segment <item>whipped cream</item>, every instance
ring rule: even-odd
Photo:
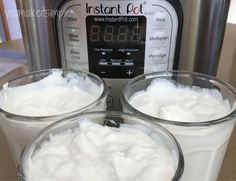
[[[209,89],[197,87],[192,87],[184,85],[179,84],[175,84],[175,82],[165,79],[154,79],[150,85],[145,90],[137,92],[129,98],[129,102],[133,107],[142,112],[148,115],[155,117],[161,118],[166,120],[186,122],[199,122],[212,120],[220,118],[230,113],[231,111],[230,105],[228,101],[224,100],[220,92],[216,89]]]
[[[26,180],[31,181],[40,181],[44,180],[57,181],[79,180],[84,181],[146,181],[171,180],[175,173],[177,165],[176,155],[166,148],[166,147],[162,141],[157,141],[156,134],[148,132],[149,128],[139,125],[131,125],[123,124],[118,128],[103,126],[84,118],[84,120],[79,121],[79,128],[67,130],[61,133],[50,135],[50,140],[42,143],[39,150],[35,151],[33,155],[28,157],[25,170]]]
[[[0,108],[8,112],[19,115],[28,116],[49,116],[67,113],[83,108],[87,106],[98,99],[101,95],[104,88],[103,85],[99,86],[96,84],[88,77],[81,76],[74,73],[69,73],[63,78],[61,70],[53,70],[52,74],[36,82],[16,87],[8,87],[7,84],[2,87],[4,87],[0,94]]]

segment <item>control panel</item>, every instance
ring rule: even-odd
[[[111,78],[128,78],[132,75],[133,76],[139,75],[143,73],[144,61],[145,44],[146,28],[146,18],[143,16],[108,16],[110,17],[102,16],[88,16],[86,20],[87,29],[88,45],[88,49],[89,71],[98,75],[102,77]]]
[[[87,1],[77,0],[66,1],[60,8],[57,19],[57,26],[61,63],[63,67],[88,71],[96,74],[104,78],[131,78],[140,74],[156,71],[169,70],[173,70],[177,35],[178,31],[178,17],[175,8],[169,1],[163,0],[153,0],[145,1],[137,0],[133,1],[101,0],[91,0]]]
[[[120,91],[123,86],[129,79],[141,74],[159,71],[171,70],[175,68],[178,63],[178,53],[181,34],[182,18],[181,14],[182,12],[181,6],[178,0],[85,0],[67,0],[59,7],[56,22],[56,30],[57,34],[61,65],[63,68],[74,69],[91,72],[98,75],[105,80],[109,87],[110,93],[108,101],[113,108],[114,101],[118,102]]]

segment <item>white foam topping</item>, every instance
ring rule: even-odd
[[[0,93],[0,108],[8,112],[19,115],[28,116],[48,116],[62,114],[71,112],[83,108],[87,106],[96,100],[100,97],[104,88],[103,85],[99,86],[93,82],[91,78],[82,76],[74,73],[69,73],[64,77],[61,70],[53,70],[53,73],[42,79],[36,82],[16,87],[8,87],[8,84],[4,85],[3,89]]]
[[[160,118],[168,120],[186,122],[199,122],[212,120],[220,118],[230,113],[231,109],[228,100],[224,100],[220,92],[216,89],[211,89],[196,87],[191,87],[186,85],[176,84],[175,82],[165,79],[154,79],[149,86],[145,90],[137,92],[129,98],[129,102],[133,107],[142,112],[151,116]]]
[[[50,140],[43,143],[40,149],[34,153],[33,157],[29,158],[26,163],[26,177],[28,181],[40,181],[44,180],[57,181],[79,180],[84,181],[146,181],[167,180],[171,180],[175,172],[177,163],[175,155],[169,150],[166,147],[161,141],[159,142],[147,134],[147,128],[142,128],[142,126],[123,125],[119,128],[113,128],[97,124],[90,121],[91,120],[84,119],[80,124],[79,128],[72,130],[68,130],[62,133],[56,134],[50,137]]]

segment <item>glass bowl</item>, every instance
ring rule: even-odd
[[[37,134],[40,130],[44,128],[50,124],[60,119],[83,112],[96,111],[102,111],[106,110],[106,100],[108,92],[107,87],[105,83],[102,79],[97,76],[93,74],[80,71],[75,71],[63,69],[50,69],[46,70],[43,70],[31,73],[17,78],[13,80],[8,82],[8,87],[16,87],[36,82],[50,75],[55,71],[61,71],[64,78],[68,75],[74,74],[80,78],[85,85],[87,80],[89,80],[95,83],[95,85],[101,86],[102,90],[100,96],[94,101],[90,103],[86,106],[81,108],[76,109],[72,111],[61,114],[56,115],[44,116],[35,116],[19,115],[12,113],[6,111],[0,108],[0,119],[1,119],[0,123],[2,130],[6,137],[12,155],[15,162],[16,163],[23,149],[33,136]],[[4,92],[4,84],[0,89],[0,93]],[[69,77],[68,80],[70,80],[75,77]]]
[[[119,129],[120,126],[128,125],[136,129],[140,129],[136,126],[142,126],[142,130],[145,130],[145,134],[147,134],[152,140],[156,141],[161,144],[165,148],[169,150],[169,152],[175,161],[174,162],[175,173],[173,176],[172,180],[177,180],[181,177],[184,167],[184,161],[181,149],[178,143],[174,137],[166,129],[159,125],[154,124],[147,119],[140,116],[135,116],[130,114],[119,112],[92,112],[88,113],[82,113],[78,115],[66,118],[51,125],[39,133],[26,147],[22,153],[18,168],[20,173],[18,174],[20,181],[27,181],[27,169],[30,162],[29,160],[34,157],[44,144],[51,139],[53,135],[57,135],[65,132],[69,130],[75,130],[79,133],[80,122],[84,120],[84,119],[88,119],[93,122],[100,125],[112,127]],[[119,142],[119,144],[123,144]]]
[[[185,169],[182,178],[184,180],[216,180],[220,169],[229,140],[235,124],[236,108],[235,110],[236,94],[235,89],[227,83],[214,77],[198,73],[181,71],[165,71],[163,72],[157,72],[141,75],[130,80],[123,89],[120,99],[124,112],[128,112],[137,115],[141,115],[154,122],[160,124],[169,130],[179,142],[184,154],[185,162]],[[199,120],[198,122],[186,122],[182,121],[168,120],[158,117],[153,117],[143,111],[141,111],[136,107],[130,104],[129,99],[130,101],[131,96],[140,91],[144,91],[153,81],[159,79],[166,79],[172,81],[175,85],[179,85],[179,84],[192,87],[197,87],[211,89],[217,89],[222,95],[223,99],[228,100],[230,106],[232,110],[230,113],[217,119],[204,121]],[[158,92],[154,93],[158,95]]]

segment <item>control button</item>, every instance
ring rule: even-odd
[[[66,29],[66,37],[68,41],[69,44],[74,45],[79,45],[80,39],[80,34],[78,30],[79,29]]]
[[[164,11],[159,11],[156,13],[155,14],[154,19],[155,17],[155,22],[157,26],[162,28],[163,27],[167,24],[168,20],[168,17],[166,12]]]
[[[157,49],[155,50],[149,54],[149,59],[154,63],[160,64],[165,63],[166,63],[168,56],[167,51],[163,49]]]
[[[99,65],[106,66],[109,64],[107,62],[103,62],[99,61]]]
[[[153,42],[157,42],[159,44],[164,44],[169,41],[170,38],[165,32],[159,31],[157,32],[153,35],[150,36],[149,40]]]
[[[134,73],[130,70],[126,72],[130,77],[132,73],[133,74]]]
[[[71,59],[75,61],[76,61],[80,60],[80,55],[71,55]]]
[[[72,61],[77,62],[81,59],[80,55],[81,57],[80,50],[80,49],[73,47],[67,46],[66,53],[67,59],[71,60]]]
[[[123,64],[126,66],[134,66],[134,63],[132,62],[127,62]]]
[[[116,66],[120,66],[122,64],[119,62],[113,62],[112,65]]]
[[[80,49],[76,48],[70,48],[70,54],[79,55],[80,55]]]
[[[74,27],[78,27],[79,23],[80,19],[79,21],[79,16],[78,11],[80,7],[81,6],[74,6],[70,8],[71,9],[66,10],[63,16],[63,26],[69,28]]]

